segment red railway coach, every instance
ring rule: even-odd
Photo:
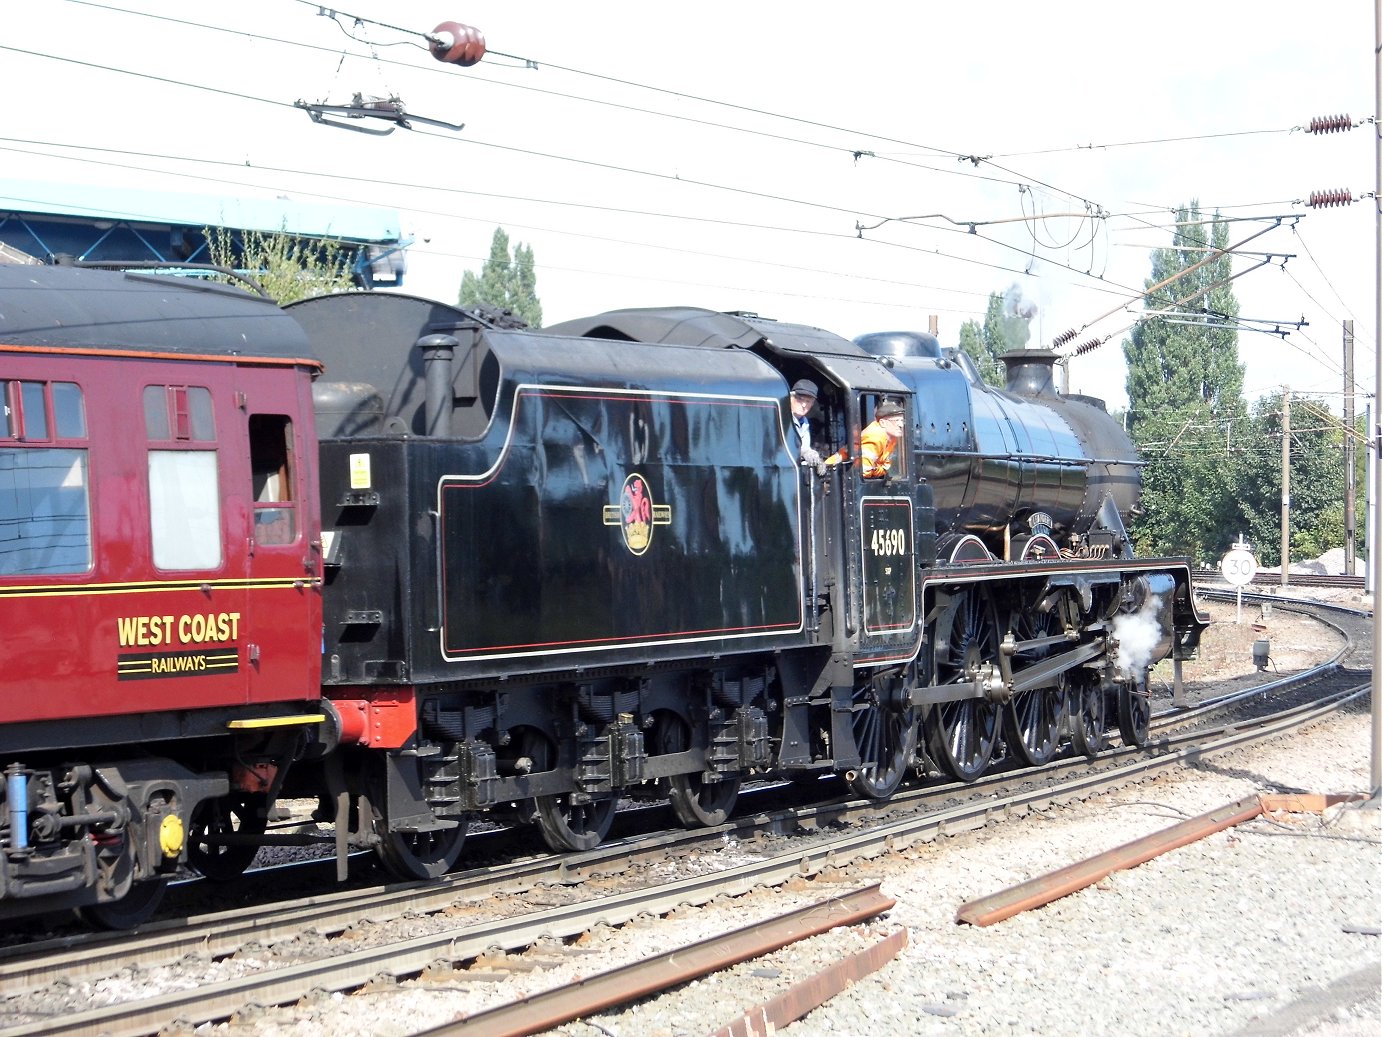
[[[0,267],[0,384],[6,420],[0,431],[0,761],[6,776],[0,823],[0,917],[73,906],[106,924],[120,924],[148,911],[164,884],[150,881],[188,860],[213,873],[218,855],[242,856],[247,848],[198,837],[262,822],[262,809],[320,724],[321,556],[311,384],[317,370],[299,326],[270,301],[206,283],[67,267]]]

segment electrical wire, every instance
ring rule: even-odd
[[[551,68],[576,76],[580,76],[673,98],[680,102],[687,100],[743,113],[783,120],[790,123],[815,129],[852,134],[870,139],[917,149],[928,154],[959,160],[969,160],[976,168],[983,163],[1017,178],[1010,182],[1000,178],[979,176],[979,178],[1004,183],[1016,183],[1022,188],[1029,183],[1038,185],[1073,198],[1081,197],[1069,192],[1060,192],[1052,186],[1038,179],[1024,176],[993,161],[997,159],[1017,157],[1023,154],[1044,154],[1062,150],[1092,150],[1096,145],[1078,146],[1072,148],[1052,149],[1023,153],[1012,153],[984,156],[966,155],[953,150],[908,142],[877,134],[867,133],[815,120],[805,119],[683,92],[653,86],[550,62],[538,62],[534,60],[500,52],[491,51],[491,53],[519,61],[526,67],[538,67]],[[672,119],[683,119],[702,124],[808,146],[824,148],[834,152],[849,152],[856,160],[865,155],[886,160],[896,157],[885,153],[854,151],[833,145],[775,134],[766,134],[760,131],[695,119],[673,113],[661,112],[615,104],[590,98],[582,98],[554,91],[539,90],[540,93],[550,93],[560,97],[576,99],[595,104],[603,104]],[[231,33],[248,38],[272,42],[284,45],[324,51],[329,49],[309,44],[196,22],[122,8],[106,4],[95,3],[90,0],[69,0],[69,2],[89,7],[102,9],[113,13],[152,18],[183,25],[197,29]],[[184,83],[178,81],[108,66],[76,61],[78,65],[139,76],[158,82],[200,89],[252,101],[287,106],[282,102],[203,85]],[[1131,141],[1117,142],[1099,147],[1127,147],[1157,143],[1170,143],[1179,141],[1283,132],[1289,132],[1281,130],[1249,130],[1181,138],[1163,138],[1159,140]],[[347,31],[334,16],[338,13],[359,22],[366,22],[393,31],[425,38],[426,34],[410,29],[330,10],[308,0],[295,0],[300,4],[315,8],[322,14],[329,13],[342,31]],[[1037,246],[1053,247],[1037,241],[1037,226],[1028,224],[1034,244],[1032,250],[1020,250],[996,239],[985,237],[985,241],[1023,254],[1029,261],[1027,269],[1019,271],[987,263],[1006,272],[1019,273],[1030,273]],[[522,154],[528,154],[558,161],[574,161],[610,169],[650,176],[662,176],[654,172],[643,170],[633,170],[618,166],[521,149],[510,149]],[[847,212],[851,210],[798,199],[792,199],[764,192],[747,192],[750,196],[823,208],[828,211]],[[1092,266],[1084,271],[1068,264],[1043,256],[1043,261],[1074,274],[1102,280],[1102,276],[1094,274]],[[40,57],[47,57],[56,60],[73,60],[0,45],[0,49],[5,49]],[[744,189],[706,182],[699,182],[700,186],[741,193]],[[433,72],[444,74],[455,72],[444,66],[429,66]],[[1097,234],[1098,223],[1090,224],[1090,248]],[[936,172],[957,172],[928,165],[917,166]],[[377,44],[373,41],[364,41],[355,36],[350,36],[354,41],[365,43],[372,47]],[[495,86],[515,86],[490,79]],[[371,54],[373,60],[383,63],[388,60]],[[944,230],[947,228],[928,228],[932,230]],[[521,89],[533,89],[524,85]],[[942,255],[937,249],[934,254]]]
[[[1024,157],[1083,151],[1106,150],[1129,147],[1213,140],[1262,135],[1289,134],[1304,129],[1300,125],[1295,127],[1221,132],[1214,133],[1095,144],[1094,143],[1028,151],[997,154],[991,157],[998,158]]]
[[[860,275],[852,272],[827,270],[758,259],[749,256],[712,253],[644,242],[507,221],[509,225],[519,229],[534,230],[574,237],[723,261],[736,261],[788,271],[819,274],[911,289],[988,298],[984,293],[893,279]],[[499,200],[594,209],[600,211],[632,214],[645,217],[688,221],[733,227],[853,241],[852,235],[775,225],[741,223],[727,220],[550,200],[421,184],[400,184],[410,188]],[[261,190],[275,190],[273,186],[239,180],[219,178],[81,157],[60,155],[0,145],[0,151],[100,164],[133,172],[157,172],[235,187],[248,187]],[[25,140],[17,142],[48,147],[62,147],[135,157],[154,158],[243,169],[244,163],[91,147],[86,145],[65,145]],[[397,206],[400,210],[411,214],[445,217],[488,224],[492,220],[460,215],[444,210]],[[294,191],[295,195],[331,201],[365,205],[368,201],[358,197],[313,191]],[[373,179],[342,174],[313,174],[309,175],[363,184],[375,184]],[[307,174],[302,170],[269,166],[253,166],[254,170],[290,174]],[[134,220],[157,220],[148,214],[127,213],[124,218]],[[972,310],[951,310],[943,307],[927,306],[940,312],[968,313]],[[449,256],[453,254],[432,250],[430,254]],[[16,138],[0,138],[4,141],[16,142]],[[458,258],[486,258],[454,256]]]

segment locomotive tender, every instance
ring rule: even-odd
[[[214,878],[238,874],[265,841],[268,810],[280,797],[316,797],[339,852],[367,845],[400,877],[433,878],[457,863],[469,818],[486,814],[535,823],[553,850],[590,848],[606,835],[619,797],[666,798],[685,825],[722,823],[748,777],[841,774],[855,793],[885,800],[912,769],[975,779],[1001,750],[1040,766],[1070,743],[1092,755],[1115,724],[1126,743],[1147,739],[1149,665],[1193,652],[1201,631],[1185,559],[1135,559],[1123,523],[1139,487],[1133,447],[1097,402],[1053,392],[1048,352],[1012,357],[1009,393],[984,388],[966,358],[912,332],[844,339],[813,328],[690,308],[617,311],[540,330],[406,295],[347,292],[280,307],[234,289],[178,278],[67,267],[0,267],[0,369],[8,426],[0,451],[0,600],[6,667],[0,706],[0,918],[71,907],[103,925],[133,925],[154,909],[166,878],[184,863]],[[842,464],[800,465],[785,436],[787,386],[802,377],[821,386],[812,440],[841,448]],[[864,479],[855,463],[860,431],[885,399],[906,408],[906,433],[886,479]]]

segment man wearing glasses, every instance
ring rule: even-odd
[[[863,478],[884,478],[890,470],[896,445],[903,433],[905,426],[905,412],[900,405],[890,400],[886,400],[877,407],[874,421],[863,430],[859,441]]]

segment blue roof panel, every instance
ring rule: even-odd
[[[400,220],[396,212],[368,207],[306,203],[286,198],[263,199],[218,195],[184,194],[96,185],[0,179],[0,211],[71,217],[89,220],[109,219],[139,224],[187,226],[192,228],[221,227],[268,232],[283,231],[301,236],[337,238],[350,241],[396,244],[402,240]]]

